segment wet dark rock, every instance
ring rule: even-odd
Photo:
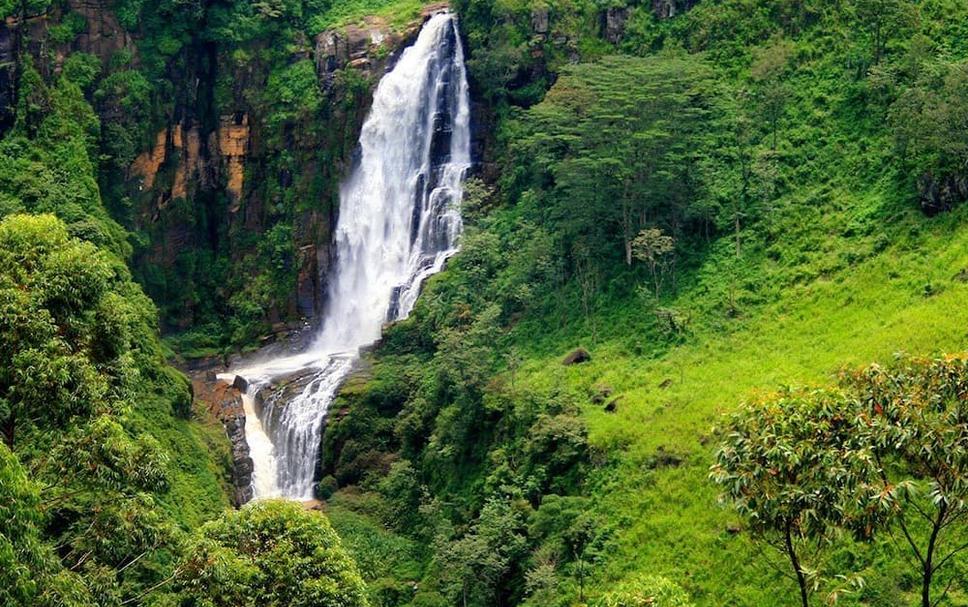
[[[236,375],[233,381],[232,386],[241,393],[245,393],[248,389],[249,385],[248,381],[244,377],[240,375]]]
[[[592,403],[597,404],[602,404],[613,392],[613,388],[606,384],[596,384],[590,388],[590,395]]]
[[[623,397],[616,397],[607,403],[604,407],[604,411],[608,413],[614,413],[617,411],[618,405],[621,401]]]
[[[582,348],[577,348],[569,353],[562,361],[563,365],[567,366],[584,363],[590,361],[592,357],[588,351]]]
[[[698,4],[699,0],[652,0],[652,12],[660,20],[668,19],[687,11]]]
[[[622,39],[624,35],[626,23],[630,13],[630,9],[626,7],[613,7],[606,10],[603,17],[603,34],[605,39],[612,44],[618,44]]]
[[[950,175],[941,177],[925,174],[918,181],[919,200],[922,210],[926,215],[931,216],[951,210],[968,199],[968,175]]]
[[[674,468],[680,466],[684,460],[682,456],[673,452],[668,451],[661,445],[647,463],[647,467],[651,469],[666,468]]]
[[[245,413],[238,413],[224,420],[223,424],[230,442],[231,448],[233,465],[232,482],[234,490],[234,502],[236,506],[241,506],[253,498],[252,481],[252,476],[254,465],[245,436]]]
[[[323,84],[324,89],[328,89],[332,86],[335,72],[345,66],[349,61],[349,51],[346,37],[342,32],[335,30],[328,30],[317,35],[315,39],[315,62],[317,73]]]

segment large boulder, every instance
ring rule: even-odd
[[[567,366],[584,363],[590,361],[592,357],[588,351],[582,348],[578,348],[568,353],[562,361],[563,365]]]
[[[533,33],[539,36],[545,36],[549,33],[550,27],[550,14],[548,8],[537,8],[532,11],[531,20],[532,29]]]
[[[930,174],[925,174],[918,181],[918,188],[920,205],[924,213],[930,216],[949,211],[968,199],[968,175],[950,175],[938,178]]]

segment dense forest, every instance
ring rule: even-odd
[[[0,606],[63,606],[680,607],[704,605],[968,606],[968,1],[958,0],[463,0],[431,5],[412,0],[0,0]],[[215,378],[241,360],[306,339],[326,309],[342,183],[358,160],[357,143],[377,85],[432,14],[447,7],[457,18],[469,85],[473,163],[464,183],[459,251],[425,285],[409,317],[386,325],[380,341],[365,350],[329,406],[315,470],[315,500],[258,499],[243,505],[252,463],[244,443],[241,391]]]

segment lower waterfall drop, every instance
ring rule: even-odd
[[[232,371],[228,376],[242,375],[250,386],[245,396],[246,432],[254,465],[253,497],[283,496],[296,499],[311,499],[322,430],[329,404],[351,370],[360,348],[379,339],[384,322],[405,318],[412,309],[424,279],[441,269],[447,258],[455,252],[462,225],[459,207],[464,175],[470,164],[470,113],[463,53],[455,15],[440,12],[426,22],[413,45],[404,50],[393,69],[381,79],[360,136],[360,156],[340,193],[339,218],[335,234],[336,260],[329,284],[321,330],[307,352]],[[288,375],[300,378],[259,399],[261,388]]]

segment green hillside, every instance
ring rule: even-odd
[[[614,48],[600,39],[594,6],[459,4],[471,50],[469,66],[479,94],[495,108],[492,162],[464,203],[470,225],[460,253],[428,287],[412,319],[392,328],[373,360],[372,378],[343,391],[344,417],[328,431],[323,463],[339,483],[367,485],[397,513],[402,490],[368,475],[393,461],[391,471],[414,468],[412,482],[426,485],[456,528],[437,535],[416,604],[449,604],[449,597],[469,595],[469,604],[573,605],[584,595],[591,604],[642,604],[615,597],[658,574],[681,586],[696,605],[797,605],[796,585],[782,555],[766,554],[708,476],[726,413],[786,386],[833,386],[840,370],[912,355],[961,352],[968,343],[968,232],[964,207],[930,216],[918,208],[917,176],[951,170],[966,158],[954,132],[964,133],[965,7],[954,4],[705,2],[673,20],[658,21],[647,6],[632,6],[623,39]],[[838,596],[843,604],[893,605],[914,603],[920,588],[905,546],[885,534],[870,543],[833,539],[815,602],[846,583],[835,577],[860,574],[866,585]],[[675,250],[662,259],[623,263],[623,229],[630,208],[634,233],[652,225],[675,238]],[[559,531],[538,528],[550,495],[579,500],[582,516],[559,514]],[[566,526],[589,516],[599,530],[585,560],[578,557]],[[963,558],[946,574],[955,581],[941,603],[966,602]],[[565,367],[561,359],[579,345],[591,354],[591,362]],[[551,32],[533,33],[533,15],[549,10]],[[879,52],[867,32],[881,19],[887,35]],[[578,570],[590,578],[580,591]]]

